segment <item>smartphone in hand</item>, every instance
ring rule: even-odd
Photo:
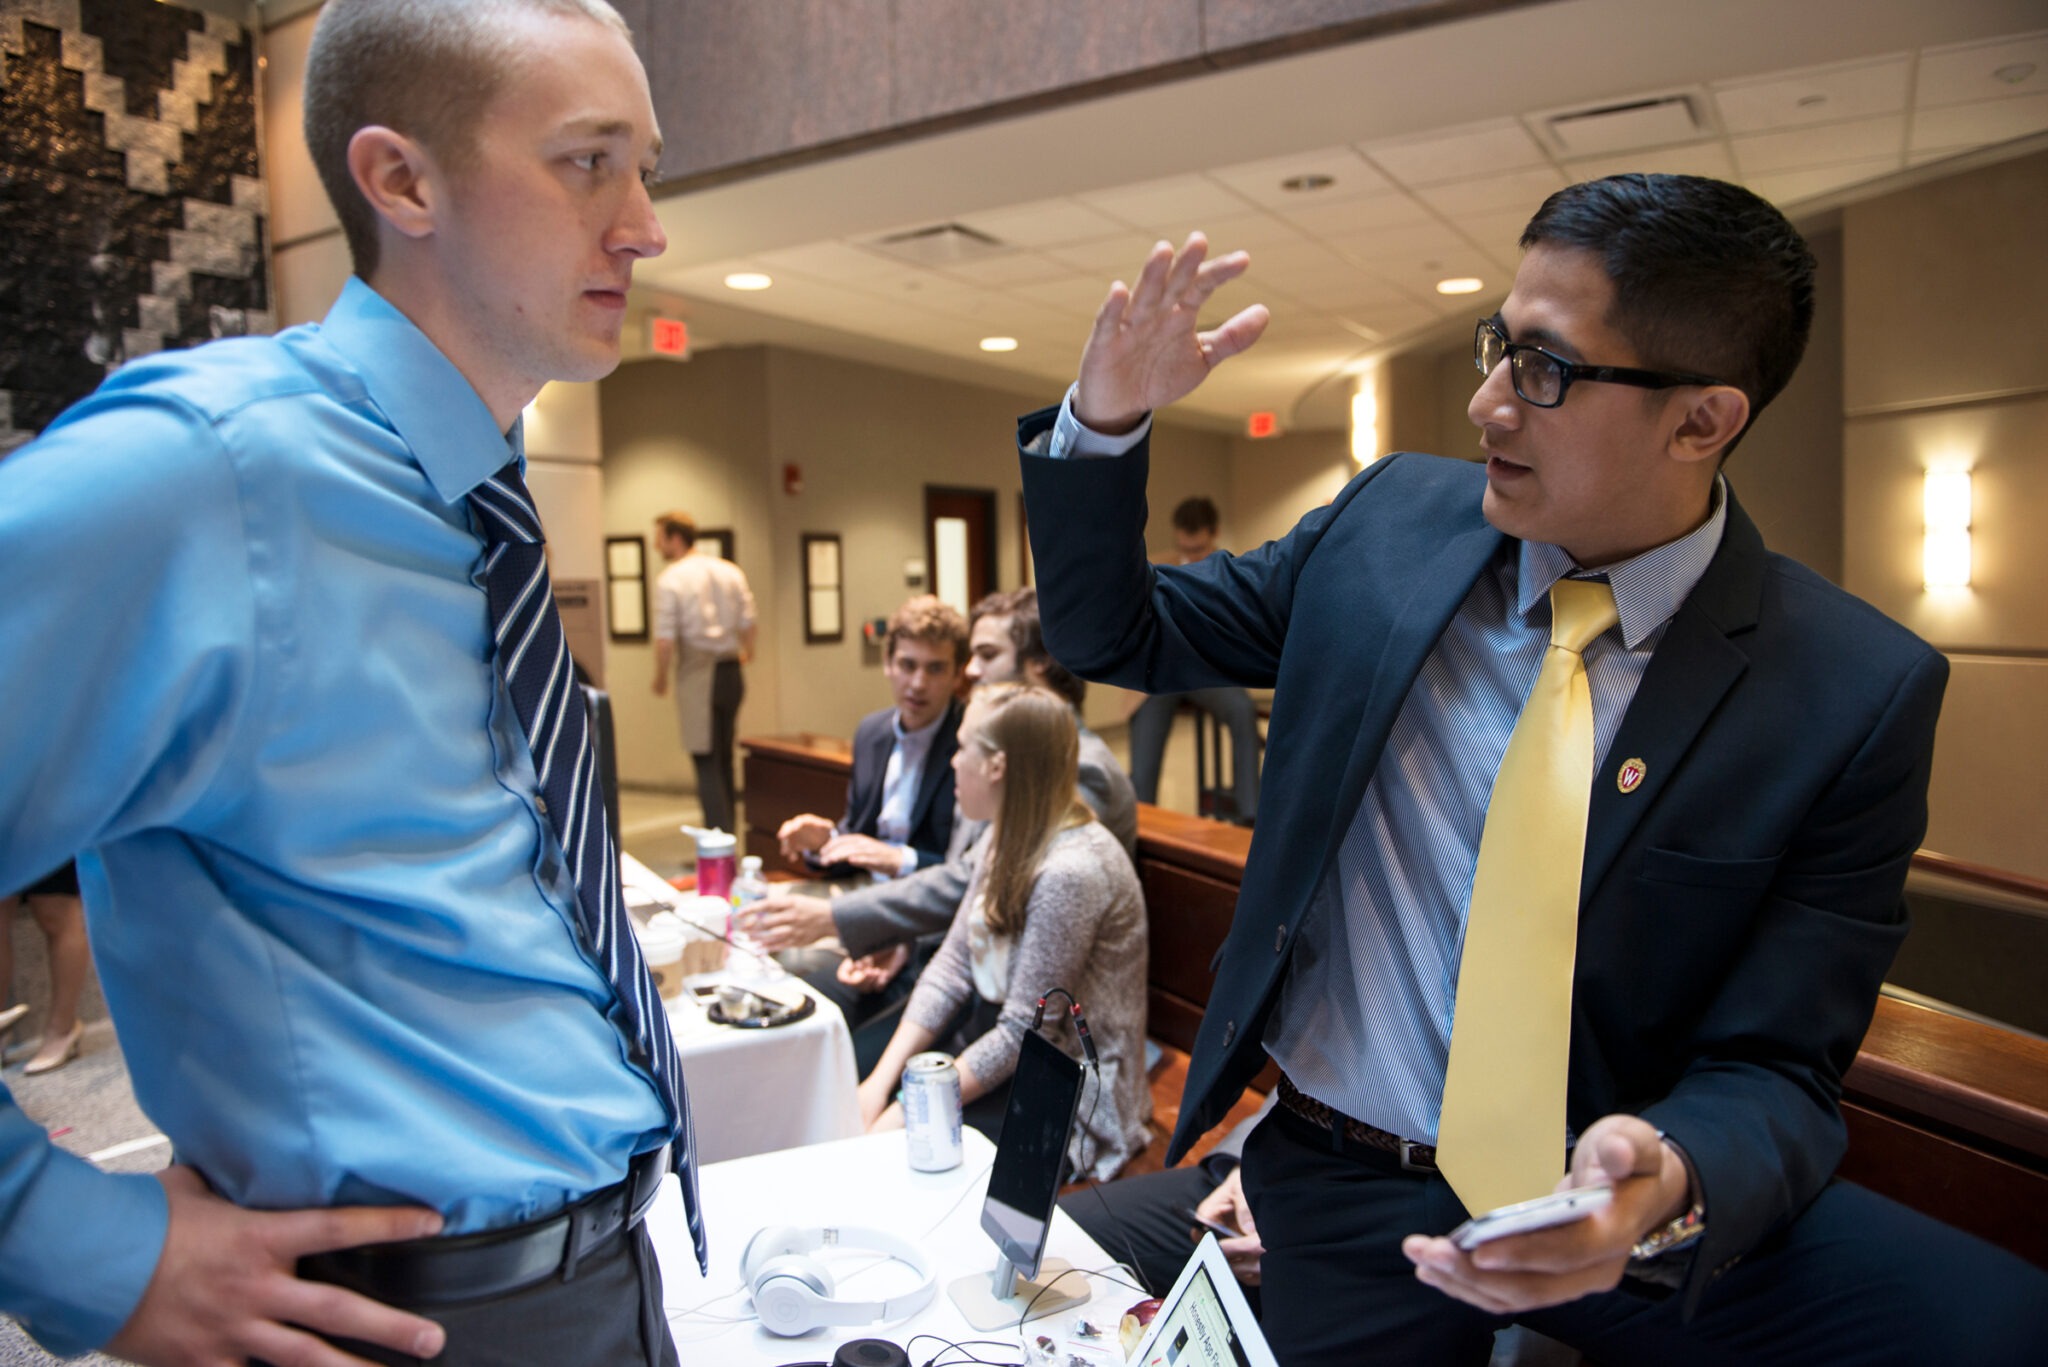
[[[1611,1201],[1612,1187],[1602,1183],[1567,1190],[1500,1207],[1469,1219],[1450,1232],[1449,1237],[1458,1248],[1468,1251],[1494,1239],[1569,1223],[1583,1218],[1607,1206]]]
[[[1221,1238],[1232,1239],[1243,1237],[1243,1232],[1225,1223],[1202,1216],[1192,1207],[1184,1207],[1179,1213],[1190,1225],[1190,1239],[1198,1242],[1204,1230],[1212,1232]]]

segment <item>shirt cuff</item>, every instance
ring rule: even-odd
[[[1148,436],[1153,416],[1149,412],[1130,433],[1115,436],[1099,433],[1085,426],[1074,414],[1073,402],[1079,386],[1071,385],[1060,407],[1045,455],[1054,459],[1108,458],[1123,456]]]
[[[900,849],[900,861],[896,876],[903,877],[915,872],[919,866],[919,859],[917,850],[913,847],[903,845]]]
[[[50,1353],[67,1357],[98,1348],[116,1334],[133,1314],[154,1273],[167,1234],[169,1205],[161,1184],[149,1174],[107,1174],[55,1146],[0,1094],[0,1247],[0,1305]]]

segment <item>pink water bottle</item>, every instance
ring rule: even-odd
[[[696,890],[698,895],[729,899],[736,868],[736,837],[724,831],[685,826],[684,830],[696,841]]]

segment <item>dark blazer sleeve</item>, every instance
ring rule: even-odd
[[[1028,519],[1047,646],[1065,667],[1084,678],[1151,693],[1170,693],[1221,685],[1273,687],[1291,614],[1295,580],[1339,506],[1367,481],[1355,478],[1338,500],[1308,514],[1285,537],[1238,556],[1221,550],[1190,566],[1154,566],[1146,557],[1144,535],[1150,445],[1144,440],[1124,456],[1100,459],[1054,459],[1031,452],[1058,412],[1046,408],[1020,419],[1019,437]]]
[[[956,810],[952,760],[958,746],[958,728],[965,708],[955,699],[949,703],[946,715],[928,753],[921,775],[918,796],[912,813],[909,843],[915,852],[919,870],[946,862]]]
[[[841,832],[875,835],[880,811],[887,764],[894,743],[890,723],[894,709],[882,709],[863,718],[857,727],[853,742],[853,764],[850,772],[846,812],[839,823]]]

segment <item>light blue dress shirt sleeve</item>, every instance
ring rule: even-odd
[[[43,1130],[19,1111],[7,1089],[0,1085],[0,1307],[54,1354],[68,1356],[88,1351],[109,1339],[131,1316],[155,1268],[167,1231],[167,1202],[161,1185],[151,1176],[106,1174],[50,1143]]]
[[[1077,382],[1069,388],[1054,424],[1044,455],[1054,459],[1109,458],[1125,455],[1150,433],[1153,416],[1148,412],[1131,432],[1117,436],[1105,435],[1085,426],[1074,414],[1073,403],[1079,387]]]
[[[0,709],[0,889],[23,886],[97,836],[176,820],[194,803],[219,761],[244,678],[250,601],[246,578],[194,565],[175,550],[182,539],[205,543],[229,536],[235,502],[227,480],[198,473],[219,452],[195,414],[174,404],[150,403],[130,414],[131,429],[159,458],[115,474],[104,446],[58,432],[8,460],[0,498],[0,584],[35,584],[35,592],[0,593],[0,637],[17,662],[68,659],[69,667],[9,669],[6,706]],[[69,1356],[104,1343],[130,1316],[154,1270],[167,1229],[167,1201],[153,1177],[105,1174],[57,1148],[0,1088],[0,1305],[51,1351]],[[95,635],[77,629],[126,603],[119,652],[95,647]],[[167,488],[195,477],[211,492],[174,517],[160,502]],[[59,580],[30,576],[28,565],[54,562],[71,567]],[[146,567],[149,589],[135,605],[135,576]],[[167,608],[172,594],[192,605],[182,613]],[[120,664],[137,657],[152,662],[147,672]]]

